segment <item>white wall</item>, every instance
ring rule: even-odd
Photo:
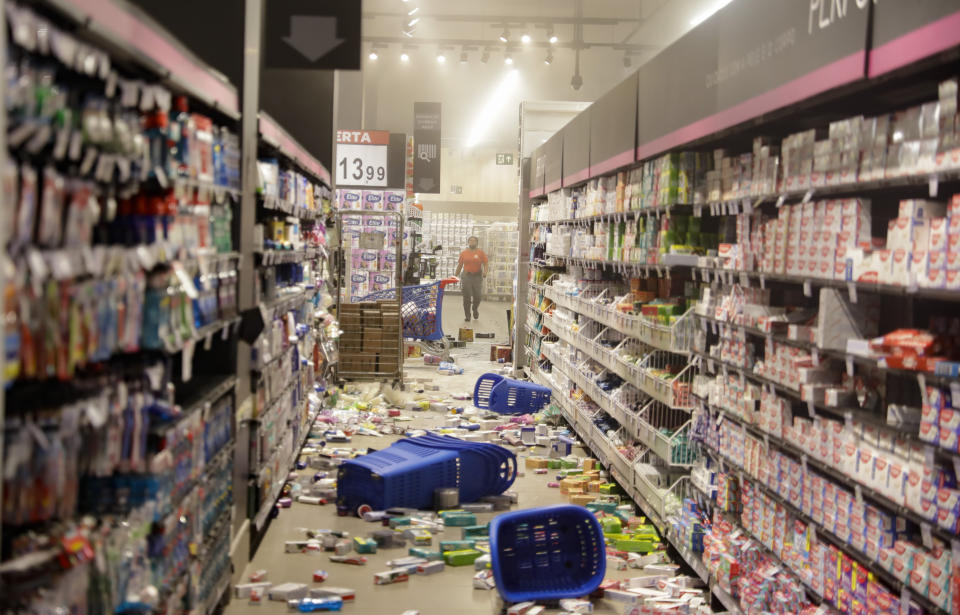
[[[489,147],[478,146],[473,148],[455,147],[443,147],[441,169],[441,194],[420,194],[421,202],[426,203],[431,201],[458,202],[513,203],[515,212],[518,200],[519,183],[516,151]],[[511,153],[514,158],[514,165],[496,165],[496,153]],[[459,185],[463,191],[458,194],[451,193],[451,185]]]

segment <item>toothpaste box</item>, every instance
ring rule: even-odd
[[[921,421],[919,432],[919,438],[923,441],[935,445],[939,444],[939,428],[937,424],[938,423]]]
[[[946,426],[941,426],[939,429],[938,443],[940,447],[950,451],[958,451],[958,434],[957,430]]]
[[[958,410],[948,407],[949,402],[940,401],[939,405],[931,404],[941,408],[939,412],[939,424],[941,428],[945,427],[955,431],[960,429],[960,410]],[[940,400],[944,400],[944,395],[942,394],[938,396]],[[946,396],[950,396],[948,392]]]
[[[940,202],[921,199],[900,200],[898,217],[903,217],[919,219],[942,217],[946,216],[946,204]]]
[[[932,252],[945,252],[947,248],[947,235],[948,231],[947,224],[947,218],[931,218],[930,225],[928,243],[928,249]]]

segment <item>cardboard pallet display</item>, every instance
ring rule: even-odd
[[[391,376],[399,374],[402,366],[402,349],[400,311],[398,303],[390,301],[375,302],[345,303],[340,306],[339,322],[343,333],[340,338],[340,376],[360,375]]]

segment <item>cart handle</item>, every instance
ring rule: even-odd
[[[440,281],[439,284],[441,289],[446,288],[444,287],[451,284],[455,284],[460,282],[459,278],[455,276],[451,276]]]

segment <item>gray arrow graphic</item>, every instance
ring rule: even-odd
[[[336,33],[337,17],[327,16],[292,15],[290,19],[290,35],[283,38],[285,42],[311,62],[315,62],[343,43],[347,39],[337,38]]]
[[[420,188],[427,190],[431,190],[434,186],[434,178],[421,178],[419,182]]]

